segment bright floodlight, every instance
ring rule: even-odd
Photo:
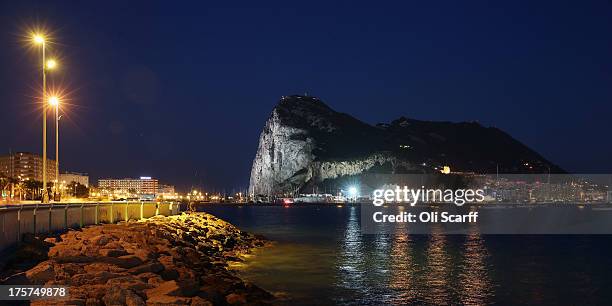
[[[49,104],[54,105],[52,106],[57,106],[59,103],[59,98],[55,96],[53,96],[49,98]]]
[[[38,34],[34,34],[33,36],[33,40],[36,44],[40,44],[44,43],[45,40],[44,37]]]
[[[51,59],[47,61],[46,66],[47,69],[53,69],[57,66],[57,62],[55,60]]]
[[[444,166],[442,170],[441,168],[441,173],[446,174],[450,174],[451,172],[450,166]]]
[[[356,196],[357,194],[357,188],[353,186],[351,186],[348,190],[349,194],[352,196]]]

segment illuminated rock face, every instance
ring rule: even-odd
[[[298,191],[309,183],[315,184],[324,180],[361,174],[372,167],[396,160],[393,156],[370,149],[371,144],[366,141],[383,135],[379,130],[345,114],[336,112],[316,98],[300,96],[283,97],[268,119],[260,136],[259,145],[252,167],[250,185],[250,194],[261,195],[270,195]],[[367,137],[361,139],[354,135],[357,133]]]
[[[312,153],[314,146],[313,139],[307,136],[307,131],[283,124],[277,109],[274,109],[264,128],[260,136],[259,147],[252,168],[251,174],[250,189],[251,193],[260,194],[271,194],[277,192],[279,187],[294,176],[302,169],[307,169],[315,157]]]
[[[450,166],[452,170],[482,173],[493,173],[497,170],[503,173],[544,173],[550,171],[554,173],[563,171],[501,130],[472,122],[468,123],[432,122],[409,119],[402,117],[388,124],[369,125],[343,113],[336,112],[317,98],[304,96],[287,96],[282,98],[269,117],[260,136],[258,149],[252,167],[250,181],[250,194],[255,195],[273,195],[298,192],[322,183],[366,173],[431,173],[444,166]]]

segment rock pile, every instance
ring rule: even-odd
[[[266,305],[273,299],[269,293],[236,277],[227,268],[228,262],[239,261],[242,254],[249,253],[251,249],[265,245],[265,239],[242,231],[230,224],[209,214],[192,213],[166,217],[159,216],[146,220],[92,226],[79,230],[72,230],[56,238],[45,239],[54,244],[49,250],[48,259],[12,279],[39,285],[60,285],[69,286],[69,300],[35,301],[31,305],[251,305]]]

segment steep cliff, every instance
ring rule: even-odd
[[[450,165],[454,171],[493,173],[497,170],[507,173],[527,173],[562,172],[564,171],[499,129],[481,126],[477,123],[432,122],[409,119],[402,117],[388,124],[369,125],[343,113],[336,112],[317,98],[295,95],[282,97],[278,105],[274,108],[261,133],[257,152],[252,166],[250,182],[250,193],[256,195],[271,195],[298,192],[307,187],[313,187],[323,182],[368,173],[413,173],[434,172],[439,166]]]

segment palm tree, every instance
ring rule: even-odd
[[[42,187],[42,182],[34,180],[26,180],[24,183],[24,188],[26,192],[26,199],[28,193],[32,195],[31,196],[30,199],[34,200],[38,198],[40,194]]]
[[[2,174],[0,174],[0,192],[1,190],[3,195],[4,193],[4,192],[8,187],[10,183],[9,182],[9,178],[6,176]]]
[[[26,191],[25,190],[24,182],[14,178],[11,178],[12,193],[12,197],[15,197],[16,194],[19,194],[19,200],[22,200]]]

